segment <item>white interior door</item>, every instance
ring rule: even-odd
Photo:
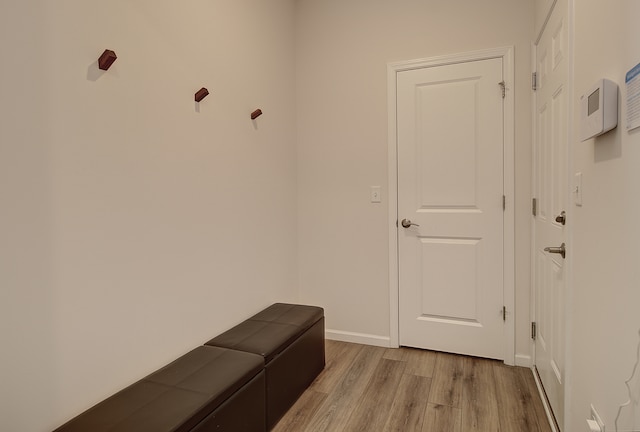
[[[565,260],[558,248],[567,243],[566,226],[569,222],[562,216],[568,205],[568,159],[568,79],[568,39],[567,0],[558,0],[536,47],[536,70],[537,76],[536,105],[536,138],[534,144],[534,195],[537,209],[534,217],[533,268],[534,303],[536,328],[535,351],[535,366],[558,425],[563,425],[565,368],[564,356]],[[545,248],[557,248],[550,251]]]
[[[493,358],[504,359],[503,284],[503,133],[503,58],[492,58],[402,71],[397,74],[397,100],[398,220],[399,324],[399,339],[400,345]]]

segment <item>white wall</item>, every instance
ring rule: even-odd
[[[47,431],[274,301],[297,301],[296,181],[293,0],[229,0],[177,2],[161,1],[30,0],[0,2],[0,266],[0,431]],[[119,55],[110,71],[102,73],[96,67],[97,57],[108,47]],[[204,85],[212,93],[197,107],[192,97]],[[253,124],[248,115],[258,107],[265,113]]]
[[[583,142],[576,138],[572,148],[574,172],[583,172],[583,207],[574,207],[573,236],[573,282],[570,314],[572,327],[569,400],[570,404],[567,431],[584,430],[591,402],[604,418],[608,431],[614,431],[614,421],[619,405],[629,400],[624,381],[629,378],[635,363],[640,330],[640,231],[637,227],[640,219],[640,130],[627,131],[625,73],[640,62],[640,37],[637,33],[640,4],[637,0],[580,0],[575,2],[575,111],[574,132],[579,138],[579,97],[599,78],[609,78],[620,85],[620,118],[618,128],[603,136]],[[618,431],[640,430],[640,374],[636,373],[632,384],[636,404],[624,411]]]
[[[339,338],[353,338],[381,344],[389,343],[389,283],[388,206],[394,204],[388,202],[387,85],[386,64],[392,62],[505,46],[515,45],[516,75],[516,241],[517,353],[525,358],[530,354],[529,340],[530,242],[529,220],[530,192],[530,45],[533,35],[534,3],[528,0],[493,0],[489,2],[464,1],[430,2],[411,0],[323,0],[296,0],[297,75],[299,216],[300,220],[299,251],[301,300],[305,302],[322,304],[326,309],[328,335]],[[369,188],[373,185],[382,186],[383,204],[369,204]]]

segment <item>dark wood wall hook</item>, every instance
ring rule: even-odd
[[[201,102],[208,94],[209,96],[209,91],[205,88],[204,87],[199,90],[199,91],[195,93],[195,101],[197,102]]]
[[[261,109],[258,109],[251,113],[251,119],[254,120],[259,117],[259,116],[263,114]]]
[[[106,49],[103,53],[99,58],[98,61],[99,69],[104,70],[108,70],[117,58],[117,57],[114,51]]]

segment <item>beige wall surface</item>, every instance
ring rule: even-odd
[[[33,0],[0,2],[0,207],[0,430],[27,432],[49,431],[74,415],[198,345],[270,303],[297,300],[296,245],[296,190],[293,4],[292,0],[142,1]],[[98,71],[96,61],[105,48],[114,50],[119,57],[108,72]],[[193,93],[205,86],[212,93],[196,107]],[[265,114],[253,123],[249,113],[260,107]]]
[[[594,0],[574,1],[575,7],[574,141],[572,145],[573,172],[581,172],[583,177],[583,206],[573,206],[572,243],[573,281],[569,312],[570,323],[568,413],[566,431],[583,430],[592,403],[603,417],[607,430],[616,431],[614,423],[620,406],[631,399],[624,382],[630,378],[637,359],[640,323],[640,232],[637,228],[640,217],[640,129],[627,131],[627,90],[625,84],[625,74],[640,62],[640,37],[637,31],[640,14],[640,2],[633,0],[614,0],[605,2]],[[619,126],[607,134],[580,143],[579,136],[580,116],[579,99],[600,78],[610,79],[619,85]],[[622,410],[617,431],[640,430],[640,379],[639,368],[630,383],[633,402]]]
[[[383,345],[389,342],[389,223],[389,206],[395,205],[388,200],[387,63],[514,45],[516,81],[514,87],[516,106],[515,118],[516,222],[516,352],[525,362],[529,357],[530,233],[529,218],[531,171],[530,58],[534,21],[534,3],[527,0],[512,0],[427,2],[411,0],[387,1],[348,0],[296,0],[296,44],[298,172],[300,296],[302,301],[321,304],[326,308],[328,334],[332,337],[367,341]],[[369,203],[369,186],[382,186],[382,204]]]

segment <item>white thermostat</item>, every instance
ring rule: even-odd
[[[581,112],[581,140],[583,141],[602,134],[616,127],[618,122],[618,85],[607,79],[601,79],[584,95],[580,98]]]

